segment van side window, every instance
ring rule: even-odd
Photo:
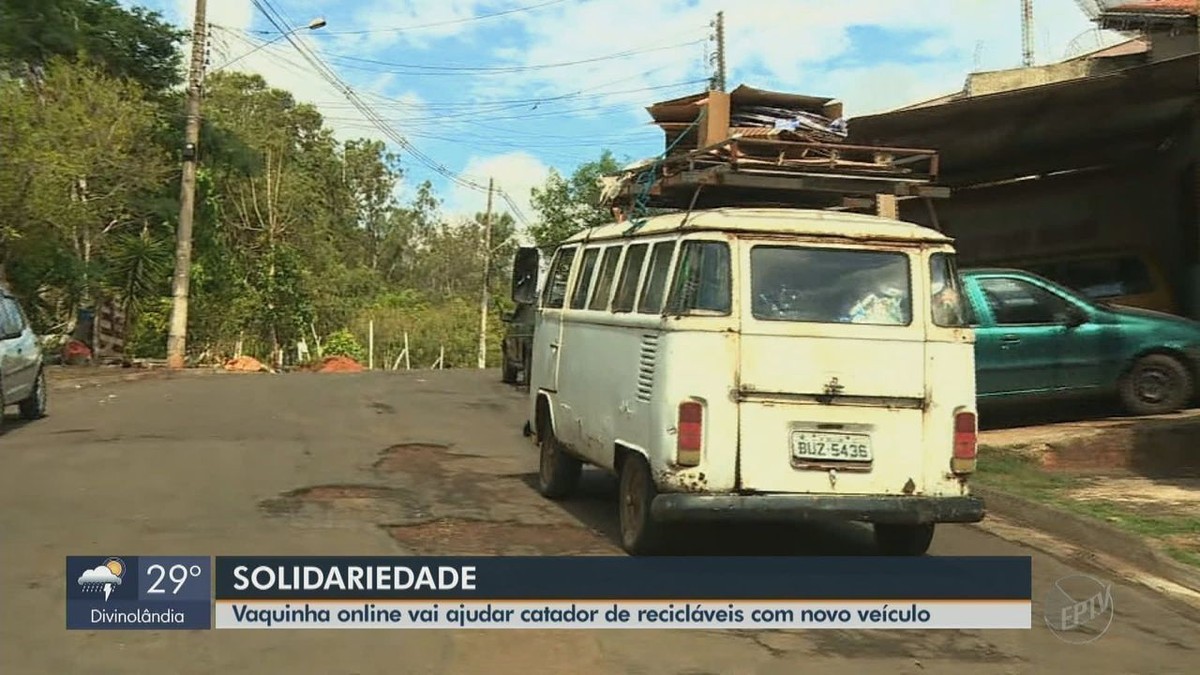
[[[562,308],[565,298],[568,280],[577,249],[572,247],[559,250],[548,276],[543,293],[542,302],[542,307],[555,309]]]
[[[731,275],[729,246],[725,242],[711,241],[686,241],[682,247],[668,307],[670,313],[678,315],[700,312],[708,312],[727,315],[731,312]]]
[[[596,247],[585,250],[581,266],[581,270],[577,278],[572,294],[570,304],[570,309],[583,309],[586,302],[597,260],[599,256],[600,248]]]
[[[588,309],[593,310],[606,310],[612,293],[612,285],[616,275],[617,267],[623,246],[617,245],[607,248],[601,261],[599,275]]]
[[[636,297],[637,289],[649,244],[636,244],[629,246],[615,296],[612,305],[612,312],[628,312],[632,311]]]
[[[942,327],[966,327],[976,322],[970,313],[970,305],[965,300],[953,254],[945,253],[934,253],[930,258],[931,300],[931,309],[933,324]]]
[[[645,284],[644,283],[638,305],[638,312],[645,314],[656,314],[661,312],[667,285],[671,269],[671,262],[676,246],[675,241],[656,243],[652,251],[650,265]]]

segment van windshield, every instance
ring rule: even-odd
[[[910,325],[912,320],[911,276],[909,256],[903,252],[788,246],[758,245],[751,249],[751,288],[753,317],[760,320],[823,323],[853,323],[901,326]]]

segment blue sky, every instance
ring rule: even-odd
[[[644,105],[702,90],[712,69],[705,59],[713,50],[711,22],[719,9],[726,13],[727,83],[839,98],[850,116],[881,111],[960,89],[968,72],[1018,67],[1021,61],[1020,4],[1017,0],[742,0],[355,0],[267,0],[292,28],[323,16],[326,27],[294,34],[347,83],[387,126],[386,133],[365,118],[285,40],[254,50],[280,34],[251,0],[207,0],[212,25],[210,68],[228,67],[260,73],[272,84],[318,106],[341,137],[405,138],[427,159],[479,185],[491,176],[529,218],[528,189],[542,181],[550,167],[565,173],[609,147],[620,157],[641,158],[662,151],[662,132],[649,124]],[[1061,60],[1069,47],[1097,46],[1098,37],[1073,0],[1035,0],[1035,55],[1039,64]],[[485,195],[446,179],[410,153],[400,151],[408,187],[431,178],[451,211],[480,210]],[[190,27],[194,0],[122,0],[157,10],[173,23]]]

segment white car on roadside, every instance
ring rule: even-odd
[[[47,389],[42,350],[19,302],[8,290],[0,288],[0,412],[10,405],[18,405],[21,418],[32,420],[45,416],[47,408]],[[0,413],[0,425],[4,417]]]

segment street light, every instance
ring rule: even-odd
[[[167,341],[167,366],[173,370],[186,367],[186,348],[188,301],[190,278],[193,219],[198,161],[197,148],[199,141],[202,94],[201,81],[204,69],[207,26],[206,19],[207,0],[196,0],[194,19],[191,67],[189,71],[186,110],[187,119],[183,149],[183,161],[180,197],[180,213],[177,226],[175,267],[172,282],[172,306]],[[226,67],[252,53],[288,36],[297,30],[293,28],[220,67]],[[327,25],[324,17],[311,20],[303,29],[316,30]]]
[[[281,40],[295,33],[305,30],[318,30],[325,27],[328,24],[324,17],[319,17],[311,20],[307,25],[294,28],[285,32],[224,64],[215,68],[209,70],[210,73],[223,69],[244,58]]]

